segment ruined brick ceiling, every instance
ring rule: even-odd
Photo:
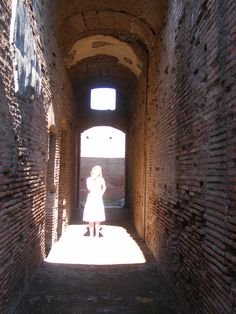
[[[60,46],[62,50],[67,68],[78,100],[84,102],[84,97],[91,87],[102,85],[114,87],[118,90],[124,103],[131,98],[131,94],[142,71],[146,69],[146,57],[161,30],[163,23],[163,18],[167,1],[161,0],[135,1],[137,0],[108,0],[100,1],[76,0],[72,1],[64,0],[55,1],[56,6],[53,8],[54,16],[54,24]]]

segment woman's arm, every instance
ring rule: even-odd
[[[92,178],[90,177],[88,177],[86,181],[88,191],[90,192],[92,189]]]
[[[106,186],[105,181],[102,177],[101,184],[101,189],[102,195],[103,195],[106,189]]]

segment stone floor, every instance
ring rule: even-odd
[[[92,313],[141,314],[145,313],[170,314],[182,314],[179,303],[173,291],[168,284],[158,265],[143,242],[137,235],[132,225],[121,220],[102,225],[99,238],[89,238],[87,225],[71,225],[51,251],[48,257],[41,266],[37,275],[31,285],[30,289],[16,310],[15,314],[32,314],[36,313],[53,314],[88,314]]]

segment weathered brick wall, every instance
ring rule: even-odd
[[[145,218],[145,160],[146,156],[145,151],[145,138],[146,126],[146,76],[144,72],[139,81],[137,87],[136,93],[132,101],[130,116],[130,128],[127,136],[128,146],[128,152],[127,156],[128,160],[128,180],[129,202],[129,206],[132,211],[132,215],[134,224],[139,234],[144,238]]]
[[[22,294],[27,288],[30,281],[40,262],[45,255],[45,208],[47,196],[47,173],[49,125],[47,114],[48,107],[51,103],[54,111],[54,126],[56,130],[56,147],[54,168],[55,202],[55,208],[58,209],[60,152],[60,122],[63,118],[67,122],[69,136],[67,142],[67,150],[74,151],[73,139],[75,138],[74,131],[71,127],[71,116],[73,112],[71,94],[56,45],[51,29],[48,8],[40,1],[34,1],[33,6],[31,1],[26,1],[26,7],[31,23],[34,38],[36,43],[37,53],[41,66],[42,91],[39,98],[30,99],[16,96],[14,89],[12,52],[9,44],[11,13],[11,1],[2,0],[0,6],[0,109],[0,153],[0,253],[1,257],[0,276],[0,313],[11,313]],[[64,186],[68,184],[68,189],[72,187],[71,173],[73,173],[74,161],[71,157],[71,161],[67,163]],[[49,223],[53,228],[52,241],[56,240],[58,225],[56,218]],[[67,191],[66,199],[71,203],[72,193]]]
[[[234,76],[236,63],[236,50],[235,43],[236,26],[235,22],[236,6],[235,1],[223,1],[170,1],[166,28],[150,56],[148,105],[147,154],[147,208],[145,234],[146,241],[154,254],[169,274],[181,295],[188,312],[199,313],[234,313],[236,309],[235,274],[236,243],[235,212],[236,199],[235,186],[236,171],[235,162],[235,147],[236,107],[235,103],[236,87]],[[140,116],[139,120],[141,124],[144,118]]]
[[[87,11],[85,15],[78,13],[75,6],[68,6],[70,19],[63,20],[60,37],[62,48],[66,48],[69,43],[86,35],[77,20],[87,21],[83,25],[90,33],[104,32],[104,26],[110,34],[115,33],[111,17],[115,17],[122,35],[130,31],[133,36],[124,38],[131,42],[140,37],[147,46],[152,44],[153,38],[157,35],[156,47],[151,48],[148,63],[148,87],[145,72],[140,78],[132,105],[130,117],[130,128],[128,134],[128,172],[130,204],[136,228],[177,287],[188,312],[199,313],[234,313],[236,305],[236,271],[235,267],[236,251],[236,226],[235,155],[236,119],[235,98],[236,28],[235,24],[236,8],[235,0],[170,1],[166,27],[163,33],[157,32],[132,14],[112,11],[112,16],[94,9],[94,2],[83,2],[93,9]],[[76,124],[71,117],[76,117],[69,83],[64,71],[63,62],[53,34],[49,7],[50,1],[24,0],[30,18],[34,37],[41,66],[42,92],[38,99],[18,98],[14,91],[12,54],[9,43],[11,10],[11,1],[1,0],[0,5],[0,180],[0,253],[1,257],[0,276],[0,313],[11,313],[45,254],[45,217],[49,247],[62,231],[63,212],[67,214],[66,222],[70,222],[72,209],[75,203],[76,173]],[[55,145],[54,162],[48,161],[49,151],[49,130],[52,126],[55,133]],[[155,1],[151,7],[149,17],[156,16],[159,3]],[[141,3],[135,8],[137,17],[142,10]],[[127,2],[130,11],[135,2]],[[162,23],[162,19],[155,18],[155,24]],[[124,73],[116,78],[128,76]],[[67,10],[61,10],[62,17]],[[51,105],[51,115],[47,114]],[[116,6],[118,1],[111,1]],[[103,67],[102,62],[97,70]]]

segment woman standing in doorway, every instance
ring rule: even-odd
[[[105,220],[105,210],[103,200],[103,195],[106,189],[105,181],[102,175],[102,168],[99,166],[94,166],[91,172],[91,176],[87,178],[86,182],[87,184],[88,192],[87,199],[85,205],[83,217],[83,221],[89,222],[90,237],[92,237],[94,232],[94,226],[95,228],[95,236],[99,238],[100,223]]]

